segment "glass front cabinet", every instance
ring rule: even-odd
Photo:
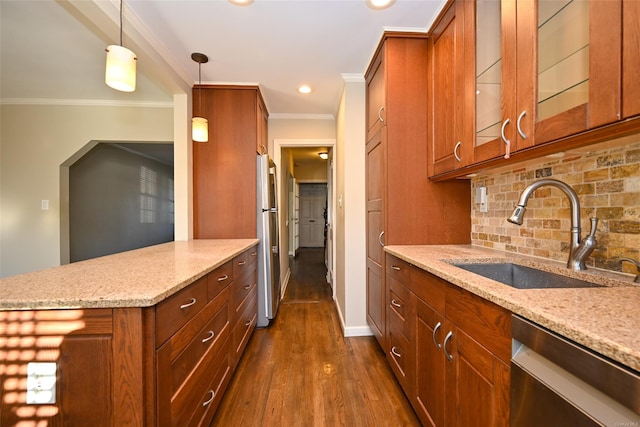
[[[622,18],[622,0],[477,0],[464,2],[465,88],[465,117],[473,122],[473,164],[501,157],[509,157],[512,152],[559,139],[619,120],[621,116]]]

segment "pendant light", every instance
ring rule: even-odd
[[[192,140],[198,142],[208,142],[208,121],[206,118],[193,115],[192,120]],[[199,53],[192,53],[191,57],[193,61],[198,62],[198,83],[199,87],[198,92],[198,99],[199,103],[198,110],[198,114],[202,114],[202,109],[201,102],[202,104],[201,87],[201,65],[208,62],[208,58],[205,54]]]
[[[135,91],[136,85],[136,65],[137,57],[132,51],[124,47],[122,42],[123,34],[122,24],[123,16],[123,1],[120,1],[120,45],[109,45],[106,50],[107,54],[106,62],[105,81],[107,85],[117,90],[125,92],[131,92]]]

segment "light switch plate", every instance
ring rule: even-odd
[[[26,400],[27,404],[56,404],[56,373],[57,367],[55,362],[30,362],[27,366],[27,395]]]

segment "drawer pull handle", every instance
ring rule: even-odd
[[[250,327],[252,324],[252,320],[249,320],[245,325],[246,327]]]
[[[246,264],[246,261],[239,261],[238,264],[240,266],[242,266]]]
[[[196,298],[191,298],[191,299],[188,303],[180,305],[180,309],[184,309],[193,306],[196,302]]]
[[[247,290],[251,289],[252,285],[246,285],[242,288],[245,290]]]
[[[399,266],[393,265],[392,264],[391,268],[396,271],[400,271],[402,269]]]
[[[397,351],[395,346],[393,346],[391,350],[392,355],[398,358],[400,358],[403,356]]]
[[[217,279],[219,283],[220,282],[227,280],[229,277],[228,275],[224,275],[222,276]]]
[[[251,255],[249,256],[257,256],[257,252],[253,252],[249,254]]]
[[[437,342],[436,336],[437,332],[440,328],[442,325],[441,321],[440,323],[439,321],[435,326],[432,333],[432,337],[434,344],[439,351],[442,347],[442,345]]]
[[[215,334],[214,332],[210,330],[208,333],[208,336],[201,340],[203,341],[200,342],[205,343],[209,341],[214,338]]]
[[[391,303],[394,307],[401,308],[402,306],[403,305],[399,303],[394,299],[392,299]]]
[[[449,331],[446,336],[442,346],[443,346],[443,349],[446,356],[449,361],[453,361],[453,355],[448,352],[447,349],[447,344],[449,341],[453,336],[453,335],[452,331]]]
[[[213,390],[209,390],[209,392],[210,398],[203,403],[202,406],[205,407],[207,406],[213,401],[215,396],[215,392]]]

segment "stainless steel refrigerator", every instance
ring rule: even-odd
[[[268,155],[257,155],[257,236],[260,241],[258,248],[258,312],[257,327],[263,327],[268,326],[271,320],[276,317],[280,299],[281,288],[280,281],[279,239],[278,234],[277,183],[276,170],[275,164]]]

